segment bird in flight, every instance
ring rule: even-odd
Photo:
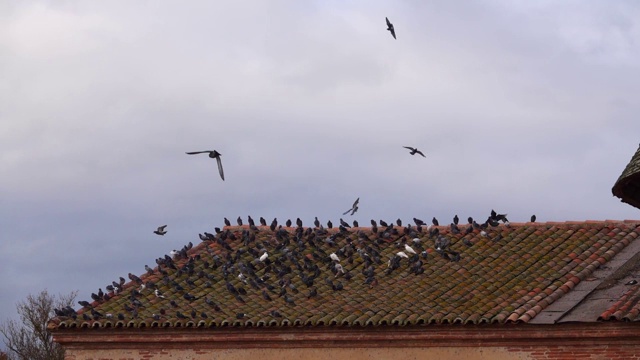
[[[215,150],[211,151],[202,151],[190,152],[186,152],[186,154],[191,155],[199,154],[204,153],[208,153],[210,158],[215,158],[217,162],[219,173],[223,181],[224,181],[224,173],[222,165],[220,155],[221,157],[221,153],[220,153]]]
[[[396,39],[395,30],[393,25],[389,20],[386,16],[386,18],[387,30],[390,31],[390,32],[394,39]]]
[[[165,229],[167,225],[162,225],[164,226],[159,226],[156,231],[153,232],[158,235],[162,235],[162,236],[166,234],[168,232],[163,229]]]
[[[357,198],[350,209],[343,213],[344,216],[350,212],[352,213],[349,215],[354,215],[355,211],[356,213],[358,209],[359,198]]]
[[[416,148],[411,147],[407,146],[402,146],[405,148],[410,150],[411,151],[410,153],[411,155],[415,155],[416,153],[422,155],[424,157],[426,157],[423,153]]]

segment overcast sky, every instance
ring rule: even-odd
[[[247,216],[312,221],[314,216],[336,222],[359,196],[361,209],[352,217],[367,225],[370,218],[387,220],[437,217],[445,224],[454,216],[485,218],[492,208],[509,214],[510,221],[526,221],[534,213],[540,221],[640,219],[640,211],[613,198],[611,188],[640,143],[640,3],[636,1],[273,1],[70,1],[0,1],[0,321],[13,316],[16,302],[45,288],[55,294],[79,290],[79,300],[90,300],[90,293],[131,272],[139,274],[158,257],[191,241],[199,243],[197,234],[223,225],[223,217]],[[219,178],[214,160],[205,155],[187,156],[184,152],[215,149],[222,153],[226,182]],[[386,31],[385,16],[395,24],[397,41]],[[412,156],[402,146],[417,146],[427,157]],[[164,238],[151,233],[162,224],[169,224]]]

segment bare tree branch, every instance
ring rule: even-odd
[[[67,306],[72,306],[77,294],[77,290],[70,294],[54,296],[50,295],[46,289],[36,295],[28,295],[25,300],[17,304],[17,311],[20,321],[10,320],[0,324],[0,331],[5,345],[10,351],[7,355],[10,360],[16,359],[23,360],[64,360],[64,351],[60,345],[53,342],[52,337],[46,326],[49,319],[55,316],[54,308],[62,309]]]

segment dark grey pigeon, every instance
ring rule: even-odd
[[[350,209],[343,213],[343,215],[345,215],[351,212],[351,217],[358,210],[359,198],[357,198]]]
[[[215,150],[211,151],[202,151],[190,152],[186,152],[186,154],[191,155],[204,153],[208,153],[210,158],[215,158],[217,162],[219,173],[223,181],[224,181],[224,173],[222,165],[220,155],[221,157],[221,153],[220,153]]]
[[[536,215],[532,215],[530,221],[530,222],[535,223],[536,221]]]
[[[402,146],[405,148],[411,150],[410,153],[411,155],[415,155],[416,153],[422,155],[420,156],[426,157],[423,153],[416,148],[406,146]]]
[[[386,18],[387,30],[390,31],[390,32],[394,39],[396,39],[396,37],[395,30],[393,25],[389,20],[386,16]]]
[[[165,235],[167,231],[163,230],[165,229],[167,225],[162,225],[164,226],[159,226],[156,231],[154,231],[155,234],[160,235]]]

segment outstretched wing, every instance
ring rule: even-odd
[[[391,27],[392,25],[390,21],[389,22],[388,17],[385,17],[386,23],[388,27]]]
[[[168,226],[166,225],[162,225],[164,226],[159,226],[157,229],[157,231],[161,232],[165,230],[164,229]]]
[[[417,153],[423,156],[424,157],[426,157],[421,151],[417,150],[416,149],[416,153]]]
[[[345,215],[352,211],[354,209],[352,208],[343,213],[343,215]]]
[[[194,152],[186,152],[186,154],[190,155],[199,154],[206,153],[210,153],[213,151],[198,151]]]
[[[220,156],[216,157],[219,173],[223,181],[224,181],[224,173],[222,165]]]
[[[391,27],[390,30],[391,34],[395,40],[396,38],[397,40],[394,27]]]
[[[353,202],[352,208],[356,208],[359,202],[359,198],[358,197],[354,203]]]
[[[415,149],[411,147],[405,146],[402,147],[410,150],[412,151],[416,150]]]

